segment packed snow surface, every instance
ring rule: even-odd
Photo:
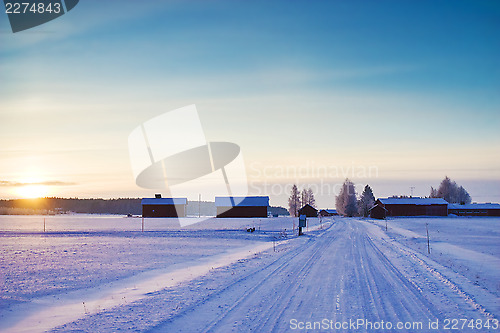
[[[142,231],[142,219],[111,216],[70,215],[66,216],[0,216],[0,332],[84,331],[90,332],[142,331],[161,332],[236,331],[281,332],[285,331],[406,332],[498,332],[500,313],[500,218],[445,217],[441,218],[394,218],[387,221],[353,218],[310,219],[304,236],[298,237],[295,218],[241,219],[209,219],[183,228],[176,219],[146,219]]]

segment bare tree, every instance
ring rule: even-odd
[[[455,187],[456,189],[456,183],[452,181],[451,180],[450,178],[446,176],[441,182],[439,187],[437,191],[437,197],[445,199],[447,202],[452,203],[456,202],[455,198],[456,194]]]
[[[342,215],[351,217],[357,215],[357,204],[356,193],[354,185],[349,179],[346,179],[341,189],[339,194],[336,198],[336,208],[338,213]]]
[[[310,187],[307,191],[308,202],[306,203],[315,208],[316,208],[316,206],[315,197],[312,189]]]
[[[303,189],[301,192],[300,203],[300,207],[302,207],[308,204],[308,193],[306,189]]]
[[[291,191],[291,194],[288,201],[289,207],[289,212],[291,216],[296,217],[297,217],[298,213],[298,211],[300,208],[300,194],[298,189],[296,185],[294,184]]]
[[[447,175],[441,182],[439,187],[437,190],[431,187],[430,197],[442,198],[446,200],[446,201],[450,203],[454,203],[467,204],[471,202],[471,198],[468,192],[462,186],[458,186],[456,182],[451,180]]]

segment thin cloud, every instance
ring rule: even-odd
[[[0,187],[14,187],[31,186],[35,185],[52,186],[70,186],[75,185],[77,184],[72,182],[54,181],[34,182],[16,182],[12,181],[0,180]]]

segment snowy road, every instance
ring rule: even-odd
[[[286,331],[405,332],[499,332],[497,320],[500,314],[500,286],[496,272],[499,267],[483,268],[483,279],[477,279],[467,269],[479,259],[489,261],[493,267],[498,260],[495,250],[471,257],[472,244],[465,248],[458,243],[452,244],[455,255],[461,258],[461,266],[447,264],[449,257],[437,252],[429,255],[419,247],[421,237],[404,229],[415,226],[403,221],[395,231],[386,232],[384,227],[372,221],[337,217],[332,226],[325,230],[309,231],[305,236],[282,241],[278,246],[244,259],[233,258],[223,265],[212,265],[202,274],[176,284],[167,283],[161,288],[154,288],[144,293],[137,292],[134,298],[117,306],[105,307],[94,313],[80,313],[80,318],[53,329],[54,332],[80,331],[91,332],[141,331],[158,332],[226,332],[233,331],[282,332]],[[439,219],[429,221],[440,222],[441,235],[454,234],[457,221]],[[483,220],[483,224],[496,231],[497,220]],[[149,242],[149,238],[137,238],[131,244]],[[435,242],[434,247],[449,247],[446,242]],[[204,244],[208,241],[194,237],[195,244]],[[31,331],[41,331],[34,322]],[[482,249],[487,249],[487,243],[482,240]],[[270,219],[267,223],[273,226],[277,222]],[[165,241],[172,242],[171,237],[165,237]],[[184,238],[193,231],[185,231]],[[494,239],[491,244],[499,243]]]
[[[182,331],[186,332],[203,331],[227,332],[231,330],[242,331],[279,332],[311,327],[333,330],[343,324],[345,331],[372,331],[381,325],[396,331],[398,327],[407,328],[400,331],[432,331],[428,324],[438,322],[439,330],[444,330],[448,320],[461,319],[484,321],[494,319],[493,308],[488,309],[474,301],[474,297],[463,290],[471,286],[462,280],[462,287],[434,269],[410,250],[388,241],[378,227],[365,222],[340,218],[335,224],[321,236],[312,238],[302,246],[296,248],[227,285],[222,286],[208,297],[190,306],[151,330],[157,332]],[[468,331],[466,327],[459,331]],[[495,295],[488,295],[495,300]]]

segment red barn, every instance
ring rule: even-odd
[[[500,216],[500,204],[496,203],[474,203],[472,204],[466,204],[462,205],[458,204],[449,204],[448,207],[449,213],[461,216]]]
[[[377,200],[376,203],[387,210],[387,216],[448,216],[448,202],[441,198],[400,197],[392,197],[390,198],[382,198]]]
[[[252,197],[215,197],[215,204],[217,211],[217,218],[234,218],[257,217],[268,217],[269,196],[254,196]]]
[[[370,211],[370,216],[371,218],[380,219],[385,219],[387,215],[387,209],[385,209],[382,205],[377,203],[372,207],[370,208],[369,213]]]
[[[306,215],[306,217],[316,217],[318,216],[318,212],[315,208],[308,204],[307,204],[298,210],[298,215]]]
[[[337,211],[334,209],[323,209],[317,214],[320,216],[321,216],[325,217],[338,215]]]
[[[165,198],[157,197],[155,198],[143,198],[141,202],[142,206],[142,217],[185,217],[186,213],[187,198]]]

